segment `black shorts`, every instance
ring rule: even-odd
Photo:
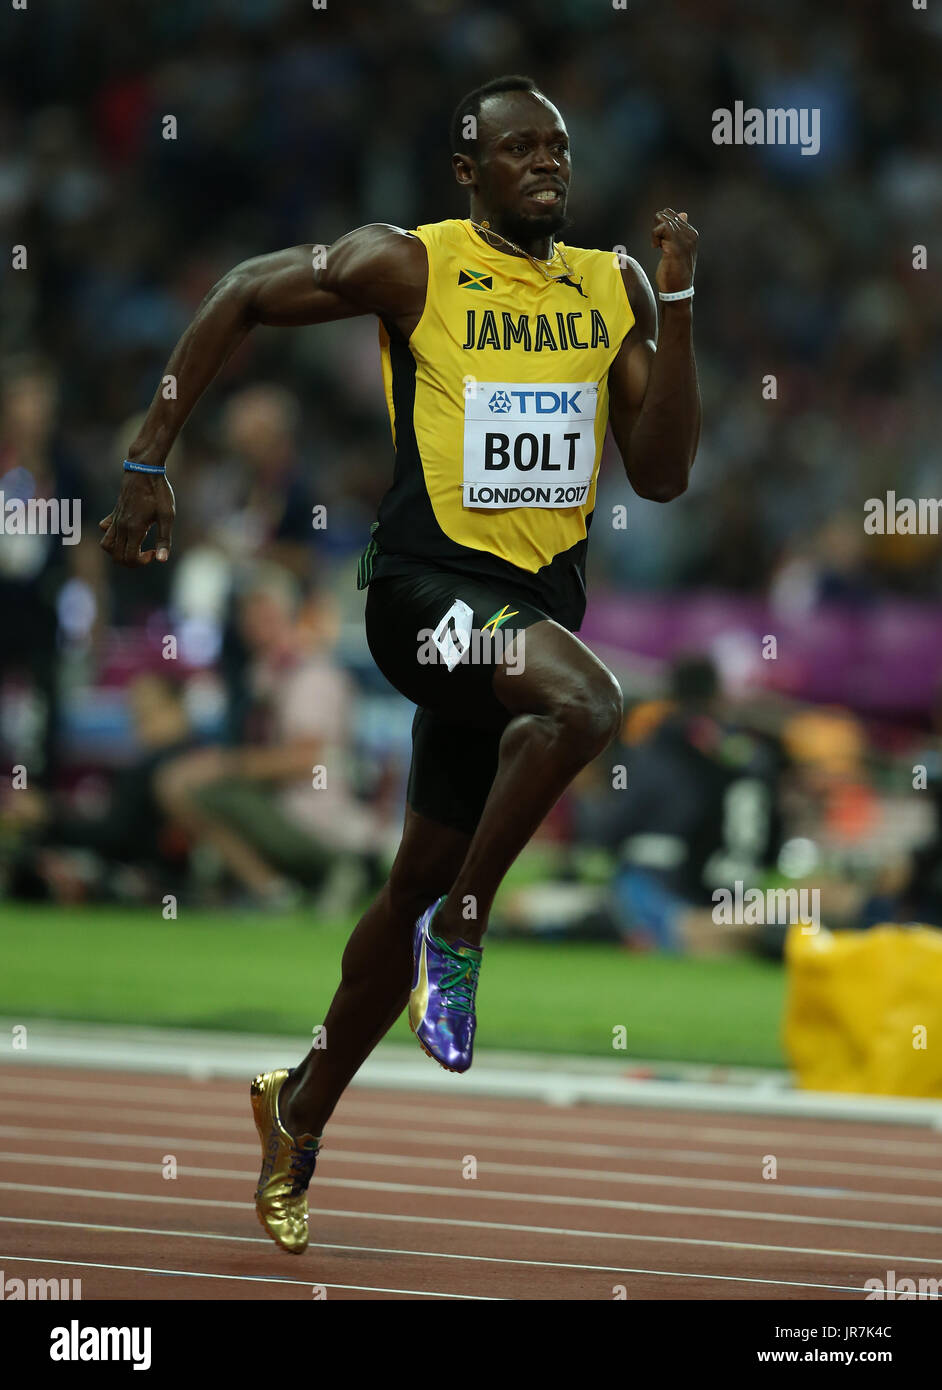
[[[418,706],[412,728],[413,751],[407,791],[408,804],[421,815],[468,834],[474,833],[496,772],[501,734],[512,716],[492,689],[495,663],[502,658],[510,669],[521,662],[526,648],[515,635],[550,616],[514,593],[499,580],[484,577],[477,579],[443,571],[431,570],[415,574],[374,578],[368,586],[365,635],[378,669],[397,690]]]

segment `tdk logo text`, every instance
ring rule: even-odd
[[[577,402],[582,388],[573,392],[563,390],[559,392],[548,390],[515,390],[508,392],[502,389],[496,390],[488,401],[489,410],[494,414],[506,414],[512,410],[511,399],[515,400],[520,416],[535,415],[579,415],[583,413]]]

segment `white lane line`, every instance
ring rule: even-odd
[[[479,1301],[505,1301],[491,1296],[460,1294],[381,1287],[338,1284],[326,1284],[315,1279],[307,1280],[297,1280],[272,1276],[245,1276],[161,1268],[43,1258],[39,1260],[29,1256],[15,1256],[0,1254],[1,1260],[35,1264],[87,1268],[204,1279],[281,1284],[309,1288],[315,1285],[328,1289],[399,1294],[411,1296]]]
[[[144,1105],[156,1102],[181,1106],[192,1105],[195,1099],[218,1108],[233,1108],[241,1095],[247,1096],[252,1077],[247,1076],[244,1085],[216,1077],[213,1081],[182,1083],[181,1078],[174,1078],[175,1084],[161,1086],[158,1077],[142,1075],[137,1083],[102,1080],[98,1077],[85,1079],[81,1073],[69,1080],[47,1075],[45,1069],[37,1076],[25,1076],[0,1068],[0,1094],[7,1092],[32,1098],[38,1096],[59,1096],[72,1101],[78,1092],[90,1099]]]
[[[359,1071],[353,1086],[368,1092],[399,1090],[421,1095],[477,1096],[514,1101],[535,1101],[562,1108],[581,1102],[656,1110],[710,1112],[726,1116],[776,1114],[788,1123],[798,1117],[848,1118],[878,1126],[930,1129],[942,1127],[942,1108],[936,1100],[818,1093],[791,1089],[785,1072],[751,1074],[751,1084],[723,1086],[687,1074],[685,1069],[666,1080],[663,1074],[639,1078],[637,1062],[581,1063],[576,1057],[549,1059],[487,1051],[479,1060],[473,1075],[456,1081],[428,1065],[416,1048],[385,1048]],[[34,1020],[31,1056],[12,1054],[26,1074],[44,1064],[96,1074],[133,1071],[162,1079],[171,1074],[199,1081],[215,1076],[241,1082],[258,1069],[285,1065],[286,1041],[191,1032],[183,1038],[171,1031],[149,1030],[146,1039],[135,1030],[98,1030],[99,1037],[88,1036],[88,1031],[68,1030],[57,1035],[46,1021]]]
[[[560,1180],[703,1190],[775,1197],[796,1197],[803,1200],[850,1201],[868,1204],[942,1207],[942,1198],[917,1194],[884,1193],[844,1188],[815,1188],[788,1184],[677,1177],[667,1175],[496,1163],[489,1160],[479,1164],[479,1174],[517,1177],[523,1180]],[[0,1164],[21,1164],[155,1174],[161,1166],[157,1160],[147,1162],[54,1154],[0,1152]],[[434,1159],[388,1154],[367,1155],[331,1149],[330,1162],[391,1168],[424,1168],[453,1173],[457,1179],[461,1172],[460,1160]],[[176,1175],[199,1180],[257,1182],[257,1174],[249,1170],[178,1165]],[[325,1178],[321,1181],[342,1185],[360,1185],[337,1177]],[[534,1200],[532,1193],[521,1192],[506,1194],[521,1200]],[[450,1193],[455,1190],[443,1184],[439,1191]],[[576,1201],[597,1200],[572,1198]]]
[[[96,1115],[112,1124],[123,1122],[146,1122],[154,1126],[168,1126],[178,1130],[191,1129],[204,1133],[217,1130],[226,1135],[243,1134],[250,1130],[251,1121],[247,1105],[238,1117],[229,1118],[196,1114],[191,1106],[186,1113],[167,1113],[149,1110],[136,1112],[130,1118],[126,1108],[95,1106]],[[730,1158],[754,1163],[756,1153],[778,1152],[781,1162],[787,1161],[781,1136],[767,1135],[755,1138],[751,1152],[743,1150]],[[394,1129],[371,1125],[363,1127],[351,1127],[356,1133],[394,1141],[402,1137],[403,1126]],[[554,1148],[550,1140],[521,1141],[511,1134],[498,1139],[500,1143],[509,1148],[526,1147],[545,1152]],[[18,1103],[18,1111],[35,1111],[44,1119],[48,1117],[50,1108],[46,1101],[29,1104]],[[470,1133],[467,1128],[457,1136],[461,1146],[488,1141],[488,1136]],[[76,1102],[73,1106],[65,1105],[57,1107],[59,1114],[74,1109],[77,1118],[87,1119],[88,1104]],[[479,1121],[467,1117],[451,1116],[454,1124],[468,1118],[469,1125],[501,1123],[496,1117]],[[328,1132],[333,1136],[345,1132],[344,1122],[334,1119]],[[942,1140],[935,1148],[935,1157],[942,1161]],[[647,1125],[644,1130],[653,1134],[654,1127]],[[643,1148],[640,1153],[652,1153],[651,1149]],[[417,1136],[409,1129],[409,1139]],[[427,1109],[422,1118],[428,1122]],[[911,1170],[903,1170],[908,1177]]]
[[[466,1109],[434,1110],[436,1124],[471,1125],[489,1124],[513,1131],[527,1128],[614,1135],[643,1133],[652,1137],[672,1139],[686,1143],[699,1139],[754,1147],[770,1142],[783,1147],[804,1145],[809,1152],[818,1147],[906,1156],[916,1153],[937,1159],[942,1158],[942,1135],[926,1140],[925,1129],[913,1127],[913,1138],[893,1140],[854,1133],[867,1126],[867,1121],[802,1117],[806,1124],[820,1126],[807,1133],[796,1127],[788,1131],[766,1127],[781,1120],[779,1116],[769,1116],[765,1125],[755,1116],[743,1127],[717,1125],[715,1114],[706,1122],[697,1120],[695,1112],[688,1112],[689,1119],[661,1104],[626,1112],[625,1119],[603,1119],[582,1114],[590,1106],[581,1105],[559,1113],[544,1105],[538,1115],[518,1115],[508,1110],[492,1110],[489,1115],[477,1115],[478,1099],[468,1100]],[[419,1122],[428,1122],[430,1107],[434,1102],[446,1103],[437,1095],[424,1103],[407,1101],[401,1104],[369,1098],[354,1089],[344,1094],[338,1113],[343,1118],[351,1114],[375,1123],[387,1116],[393,1129],[400,1128],[413,1114]],[[663,1118],[677,1114],[676,1123]],[[652,1113],[662,1118],[649,1119]]]
[[[16,1102],[17,1113],[23,1118],[29,1118],[30,1112],[35,1111],[48,1121],[51,1109],[63,1116],[71,1111],[76,1111],[78,1116],[87,1120],[90,1108],[94,1110],[95,1116],[114,1124],[122,1121],[135,1125],[146,1122],[150,1126],[171,1126],[178,1129],[195,1129],[207,1132],[218,1130],[225,1134],[243,1133],[252,1126],[251,1112],[247,1101],[240,1114],[228,1117],[200,1114],[192,1100],[186,1112],[166,1112],[152,1109],[132,1111],[123,1105],[91,1105],[87,1102],[56,1102],[54,1106],[44,1100],[33,1102]]]
[[[557,1132],[562,1128],[600,1134],[638,1133],[687,1142],[698,1136],[707,1141],[755,1147],[771,1143],[783,1148],[805,1146],[808,1151],[824,1148],[904,1156],[922,1154],[929,1158],[942,1158],[942,1138],[925,1139],[923,1130],[915,1130],[913,1139],[872,1138],[851,1133],[868,1122],[821,1119],[822,1132],[771,1130],[753,1120],[748,1127],[721,1127],[714,1123],[685,1122],[648,1121],[642,1109],[625,1112],[624,1119],[603,1119],[582,1115],[583,1106],[568,1111],[565,1122],[548,1105],[530,1101],[537,1113],[528,1115],[487,1106],[485,1098],[471,1096],[461,1110],[436,1110],[436,1121],[465,1129],[469,1126],[490,1125],[513,1131],[529,1127]],[[248,1103],[240,1104],[229,1083],[194,1083],[190,1090],[158,1088],[146,1077],[137,1085],[108,1082],[41,1081],[0,1071],[0,1089],[27,1096],[25,1103],[47,1115],[49,1104],[35,1096],[61,1095],[75,1109],[87,1114],[90,1099],[99,1094],[148,1108],[161,1123],[171,1118],[164,1111],[153,1110],[154,1102],[184,1106],[187,1112],[172,1118],[175,1125],[243,1125]],[[413,1102],[404,1091],[402,1101],[375,1100],[354,1088],[344,1096],[339,1113],[376,1121],[389,1117],[393,1131],[400,1129],[410,1116],[427,1123],[431,1106],[452,1104],[439,1095]],[[228,1114],[193,1117],[194,1104],[218,1107]],[[652,1103],[652,1111],[661,1115],[675,1113]],[[73,1101],[78,1089],[84,1099]]]
[[[12,1256],[0,1254],[2,1260],[44,1265],[48,1264],[72,1268],[90,1268],[209,1279],[221,1279],[244,1282],[278,1283],[309,1288],[317,1284],[326,1289],[350,1290],[380,1293],[397,1293],[411,1296],[456,1299],[472,1301],[507,1301],[495,1296],[456,1294],[328,1283],[316,1280],[306,1281],[272,1277],[225,1275],[191,1271],[50,1259],[33,1259],[27,1256]],[[626,1268],[615,1271],[623,1275],[649,1275],[657,1277],[701,1280],[776,1287],[789,1287],[862,1293],[868,1290],[863,1286],[764,1279],[755,1277],[705,1274],[644,1268]]]
[[[494,1135],[473,1135],[473,1143],[518,1151],[557,1152],[577,1156],[610,1158],[614,1161],[637,1158],[691,1165],[733,1167],[748,1164],[755,1167],[757,1155],[723,1153],[635,1146],[582,1144],[510,1138]],[[185,1148],[198,1152],[220,1152],[220,1141],[177,1136],[39,1128],[0,1124],[0,1137],[110,1147],[155,1148]],[[914,1168],[904,1166],[857,1164],[792,1156],[781,1160],[780,1168],[801,1167],[844,1175],[942,1183],[942,1169]],[[409,1131],[407,1143],[422,1146],[464,1148],[470,1140],[469,1134]],[[331,1124],[330,1134],[350,1139],[362,1138],[375,1142],[378,1136],[372,1127],[341,1124]],[[247,1143],[231,1140],[224,1143],[226,1151],[233,1154],[257,1154],[259,1142]],[[344,1153],[345,1161],[368,1162],[369,1156]],[[399,1160],[430,1165],[435,1161],[418,1157]],[[331,1156],[342,1153],[330,1145]]]
[[[697,1238],[626,1234],[615,1238],[636,1242],[712,1248],[728,1251],[763,1252],[780,1256],[797,1255],[875,1262],[891,1260],[913,1266],[942,1265],[941,1258],[810,1247],[798,1247]],[[0,1222],[16,1226],[37,1226],[107,1233],[257,1244],[268,1247],[271,1241],[265,1237],[138,1227],[26,1217],[0,1216]],[[616,1272],[624,1267],[419,1250],[310,1241],[310,1248],[365,1253],[407,1255],[555,1268],[579,1269]],[[561,1236],[595,1238],[599,1233],[493,1222],[450,1220],[422,1217],[392,1217],[387,1214],[364,1213],[361,1219],[383,1221],[393,1220],[518,1233],[547,1234],[557,1239]],[[360,1220],[360,1214],[329,1212],[331,1216],[354,1216]]]
[[[764,1223],[794,1224],[939,1236],[942,1228],[934,1226],[811,1216],[800,1214],[685,1206],[639,1202],[524,1194],[495,1191],[476,1191],[429,1186],[349,1180],[342,1181],[317,1177],[318,1187],[340,1187],[375,1193],[383,1192],[399,1195],[446,1196],[450,1201],[457,1197],[495,1202],[510,1201],[522,1205],[579,1206],[600,1209],[698,1217],[715,1217]],[[208,1198],[186,1197],[164,1194],[148,1194],[0,1181],[0,1189],[22,1194],[29,1192],[114,1201],[146,1202],[244,1211],[253,1211],[251,1202]],[[328,1217],[333,1214],[329,1208],[312,1209],[312,1213]],[[594,1232],[596,1239],[608,1238],[609,1232]]]

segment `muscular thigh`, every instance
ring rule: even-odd
[[[494,693],[494,673],[501,667],[512,681],[524,665],[517,652],[525,652],[525,630],[548,621],[546,614],[497,580],[432,570],[410,575],[375,579],[369,586],[366,610],[366,636],[376,664],[392,685],[416,705],[439,716],[444,724],[501,730],[507,722],[507,707]]]
[[[473,834],[496,775],[501,735],[514,714],[548,712],[564,704],[578,709],[621,699],[612,675],[582,641],[499,580],[430,570],[411,575],[376,579],[369,586],[366,614],[366,636],[376,664],[393,686],[418,706],[413,723],[413,750],[407,794],[408,806],[436,823]]]

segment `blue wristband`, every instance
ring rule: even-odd
[[[165,475],[165,465],[150,465],[124,460],[124,471],[133,471],[151,474],[156,474]]]

